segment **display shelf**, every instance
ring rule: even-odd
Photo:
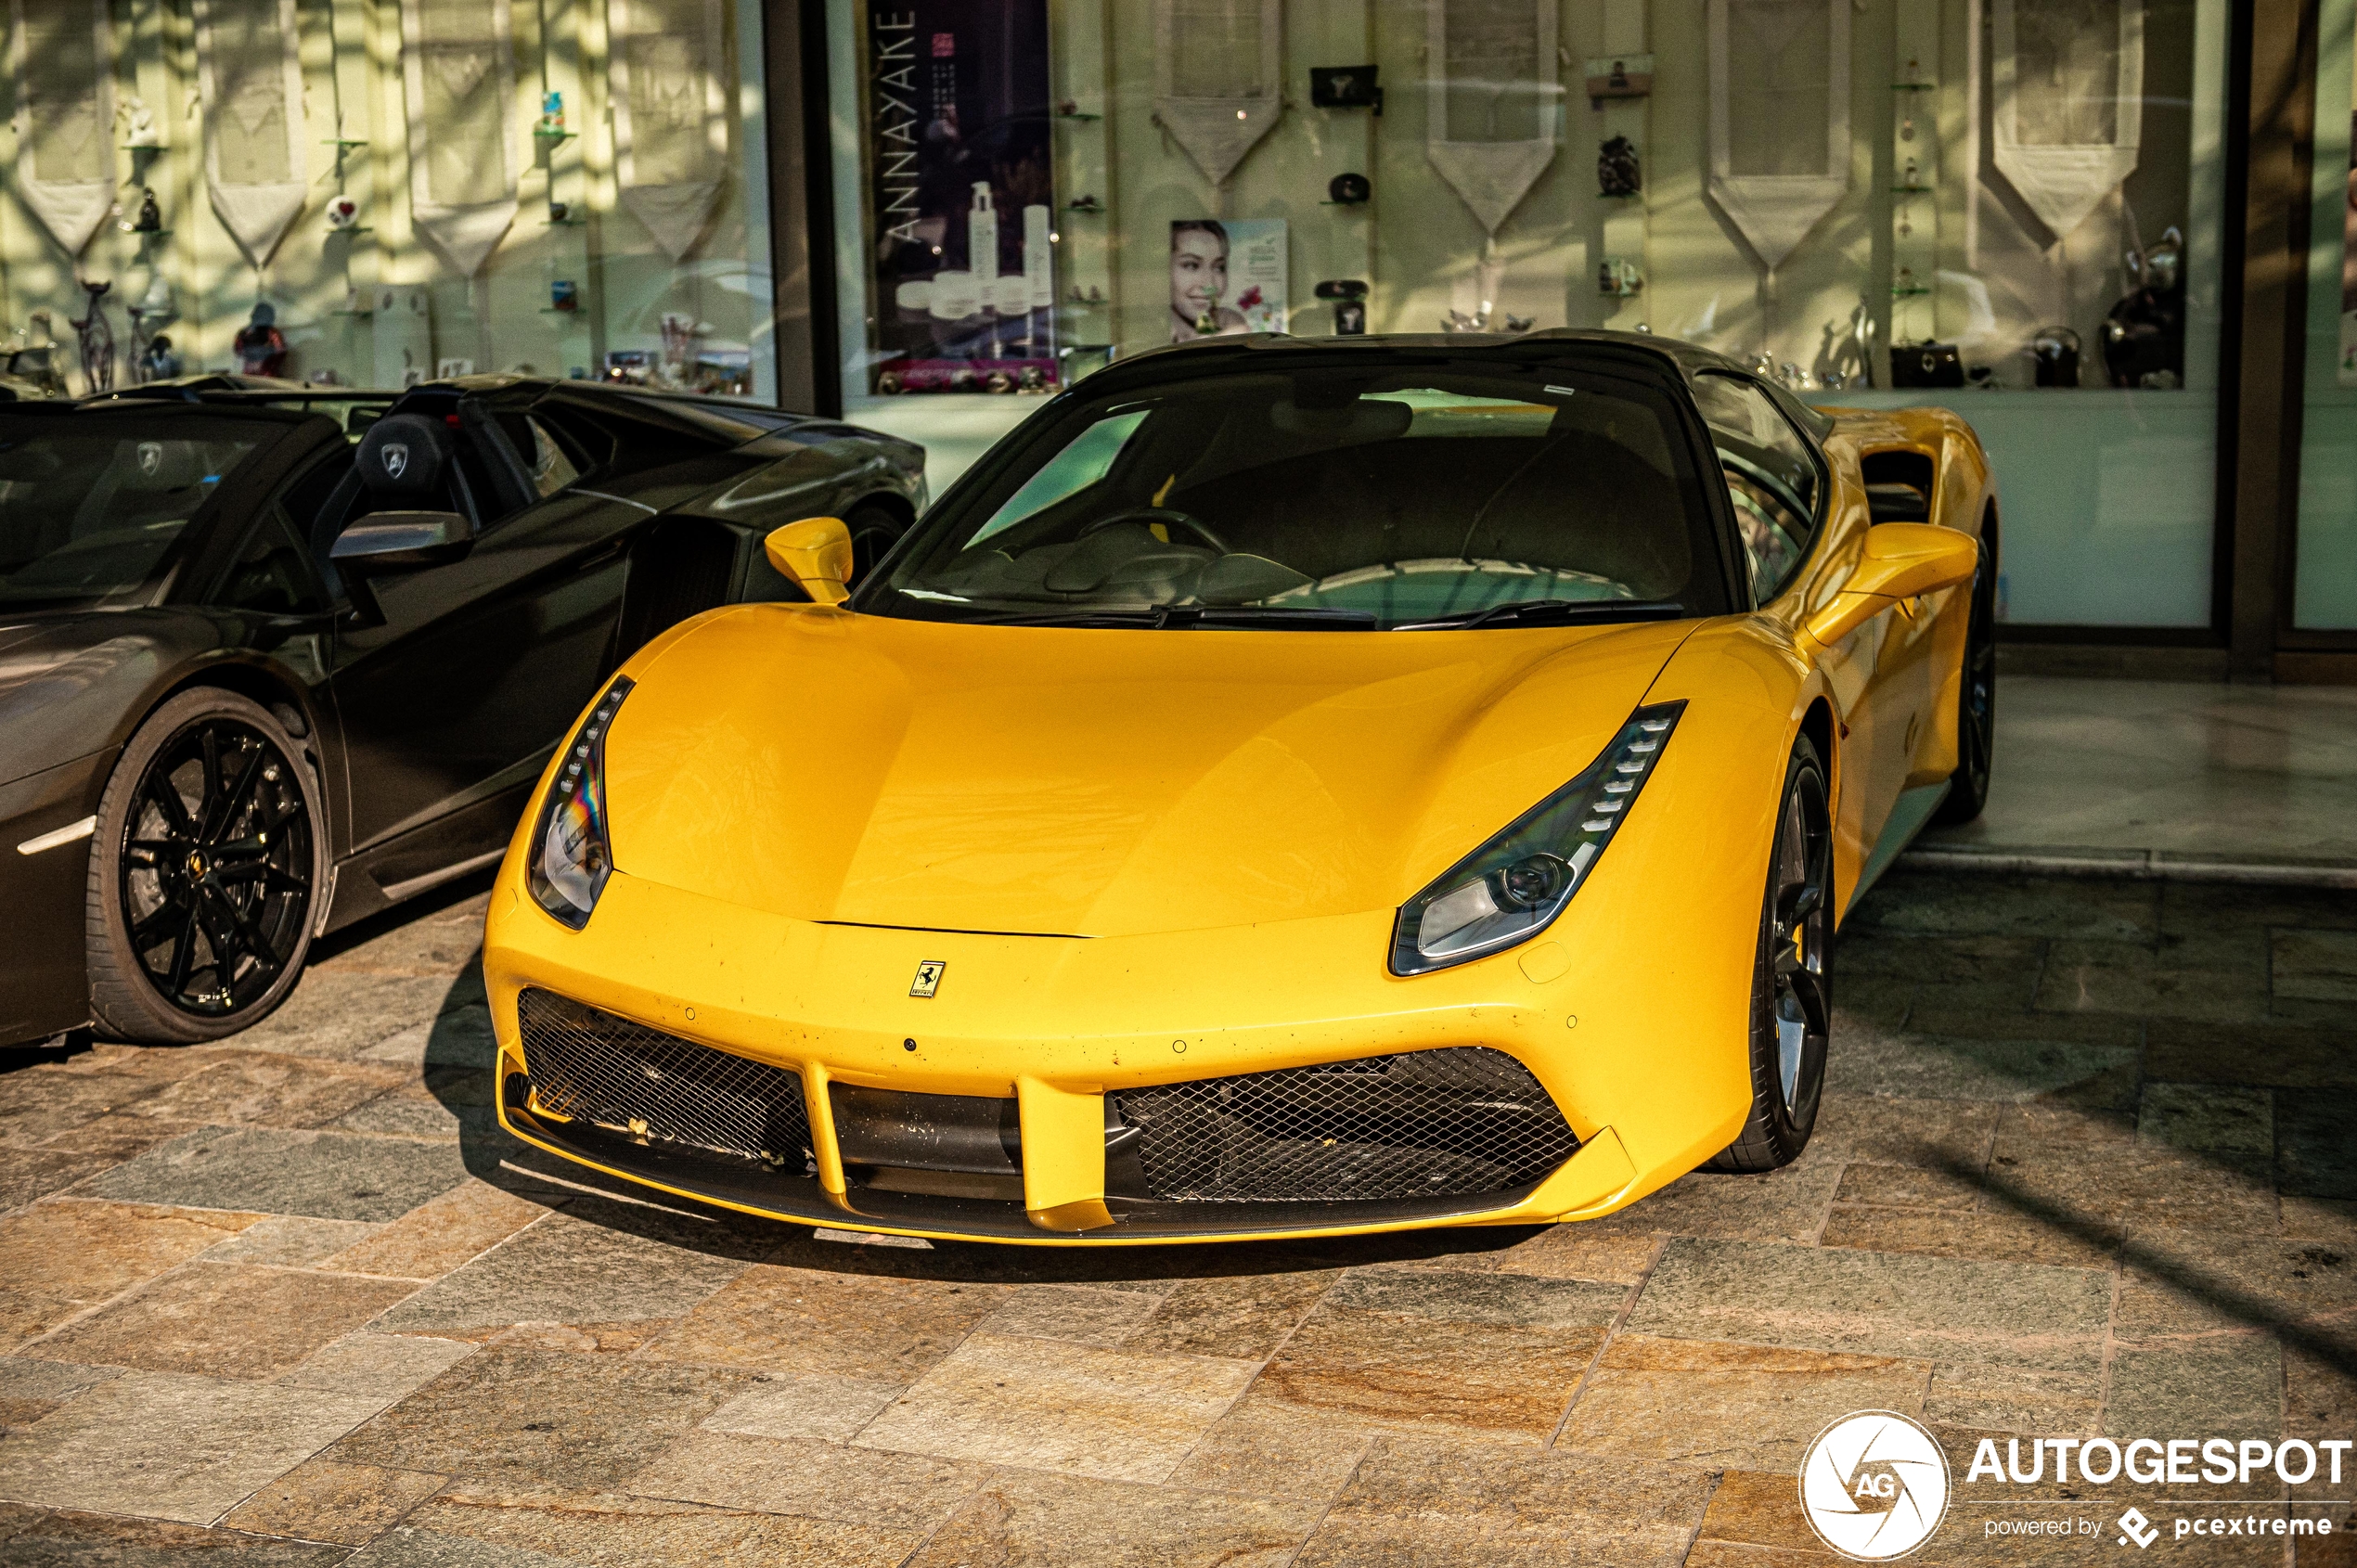
[[[578,317],[587,313],[577,307],[568,309],[550,306],[538,308],[535,314]]]
[[[586,226],[589,220],[569,216],[561,218],[547,218],[543,220],[543,226],[561,226],[566,227]]]
[[[339,229],[331,228],[326,232],[328,238],[355,236],[376,232],[372,225],[354,225]]]
[[[320,144],[343,148],[371,146],[369,139],[354,138],[331,138]]]
[[[1936,188],[1930,186],[1919,185],[1900,185],[1888,187],[1893,194],[1930,194]]]
[[[1101,203],[1094,202],[1085,204],[1078,201],[1066,203],[1064,210],[1071,212],[1102,215],[1108,211]]]
[[[1908,298],[1927,296],[1934,292],[1930,288],[1922,286],[1913,286],[1905,287],[1894,286],[1891,290],[1893,298]]]
[[[1893,83],[1892,91],[1906,92],[1927,91],[1937,90],[1938,83]]]
[[[576,138],[580,133],[553,130],[543,127],[534,127],[532,134],[535,139],[555,142]]]
[[[1103,117],[1101,114],[1075,110],[1072,111],[1058,110],[1054,116],[1055,119],[1082,122],[1093,122],[1101,121]]]

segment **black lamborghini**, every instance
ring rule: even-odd
[[[621,660],[672,623],[727,601],[804,597],[763,555],[765,533],[807,515],[844,517],[863,567],[898,536],[926,503],[922,448],[833,420],[585,382],[483,376],[393,393],[178,391],[91,401],[0,404],[0,1044],[89,1025],[110,1038],[156,1043],[218,1038],[252,1023],[286,996],[313,937],[497,860],[550,750]]]

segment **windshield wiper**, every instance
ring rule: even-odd
[[[1374,629],[1378,617],[1372,611],[1320,608],[1258,605],[1163,607],[1157,624],[1165,626],[1272,626],[1308,630],[1355,631]]]
[[[1378,620],[1371,611],[1245,605],[1242,606],[1164,606],[1140,610],[1085,610],[992,617],[985,623],[1006,625],[1038,625],[1160,629],[1215,628],[1262,628],[1332,631],[1373,630]]]
[[[1646,600],[1576,600],[1543,598],[1532,600],[1502,602],[1466,615],[1395,625],[1396,630],[1467,629],[1499,623],[1529,624],[1576,624],[1583,623],[1639,622],[1674,619],[1685,614],[1682,604],[1672,601]]]

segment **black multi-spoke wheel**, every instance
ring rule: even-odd
[[[1932,819],[1942,826],[1977,819],[1985,806],[1992,773],[1997,673],[1997,652],[1994,630],[1997,572],[1996,533],[1993,521],[1983,535],[1980,558],[1973,583],[1957,719],[1957,765],[1949,791]]]
[[[183,693],[160,708],[127,745],[103,799],[93,846],[88,914],[92,1003],[97,1021],[108,1033],[135,1041],[180,1042],[221,1037],[258,1020],[283,997],[296,977],[313,929],[321,866],[317,790],[300,747],[270,713],[242,696],[210,688]]]
[[[1755,961],[1749,1048],[1754,1103],[1740,1137],[1711,1163],[1714,1169],[1746,1173],[1771,1170],[1797,1157],[1810,1138],[1820,1105],[1831,1022],[1832,838],[1825,772],[1813,744],[1804,737],[1792,752],[1782,797]]]

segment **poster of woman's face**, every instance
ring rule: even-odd
[[[1283,220],[1174,220],[1170,232],[1170,341],[1186,341],[1199,337],[1252,331],[1282,331],[1286,325],[1286,238]]]

